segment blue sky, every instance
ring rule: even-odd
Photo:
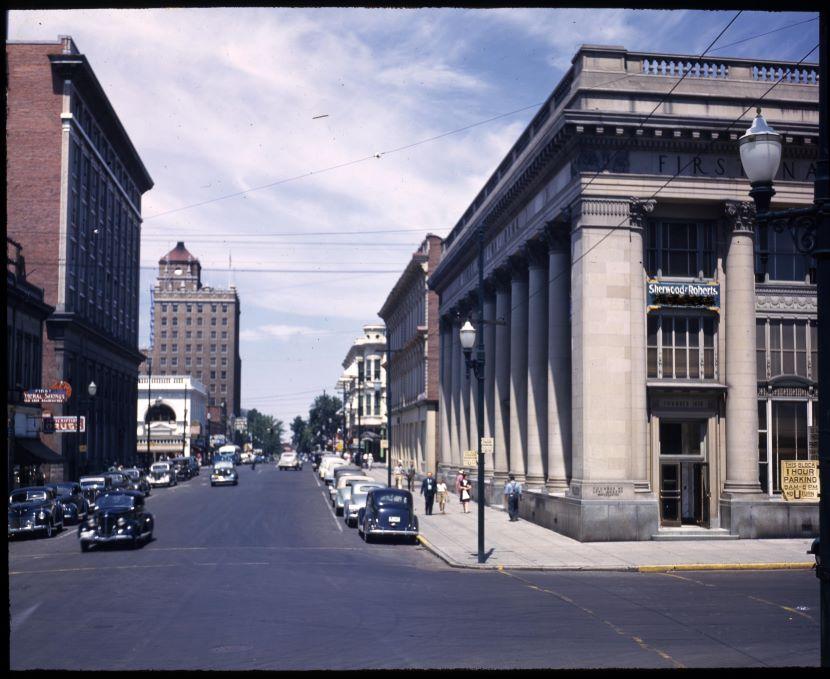
[[[735,11],[588,9],[513,9],[178,8],[170,9],[12,11],[9,20],[9,39],[55,40],[58,34],[70,34],[88,59],[154,179],[156,185],[144,198],[143,214],[140,345],[148,344],[150,290],[158,260],[181,239],[202,264],[204,284],[226,287],[232,279],[242,300],[242,408],[255,408],[289,422],[297,413],[305,417],[314,394],[333,390],[350,343],[376,315],[411,254],[427,232],[446,235],[569,66],[580,43],[619,45],[633,51],[700,55],[735,15]],[[819,42],[817,13],[743,12],[711,50],[710,55],[799,61]],[[526,110],[399,152],[373,156],[520,109]],[[337,270],[333,273],[247,272],[262,269]],[[269,187],[219,201],[223,196],[297,177]]]

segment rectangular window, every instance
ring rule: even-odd
[[[185,346],[185,350],[187,353],[191,353],[192,347],[192,345],[190,344],[186,344]]]
[[[197,330],[196,338],[198,339],[202,339],[203,337],[203,333],[200,329],[198,332]]]
[[[227,353],[227,344],[223,344],[222,343],[221,348],[222,353]]]
[[[756,319],[756,367],[758,379],[762,381],[768,379],[766,371],[766,319]]]
[[[226,379],[227,377],[226,371],[222,370],[224,371],[221,371],[221,379]]]
[[[807,412],[808,402],[788,401],[772,401],[772,433],[773,493],[780,493],[780,462],[787,460],[809,460],[807,441]]]
[[[214,314],[217,310],[217,305],[215,304],[211,304],[211,310]]]
[[[807,363],[808,352],[807,348],[808,336],[812,340],[812,332],[808,320],[784,319],[769,319],[769,347],[770,377],[781,375],[797,375],[805,378],[809,377]],[[767,375],[765,371],[759,373],[759,378],[764,379]],[[766,323],[766,320],[761,320],[757,323]],[[817,376],[814,367],[813,376]],[[764,362],[766,364],[766,356]]]
[[[227,313],[228,309],[228,305],[226,304],[222,304],[222,311],[223,313]]]
[[[162,330],[160,333],[161,340],[162,339],[166,339],[167,337],[167,332],[166,330]]]
[[[228,337],[228,332],[226,331],[222,331],[222,339],[227,339]]]
[[[816,268],[816,261],[814,257],[798,253],[791,234],[786,228],[779,234],[772,228],[767,227],[766,233],[756,224],[755,251],[755,265],[756,273],[761,280],[808,282],[811,271]],[[767,254],[766,269],[764,269],[763,254]]]
[[[199,353],[203,352],[203,344],[197,344],[197,352]]]
[[[172,333],[172,337],[173,339],[177,339],[178,337],[178,332],[177,330],[173,330]]]
[[[178,325],[178,317],[173,317],[172,320],[172,325]]]
[[[192,318],[188,316],[187,318],[186,316],[186,325],[190,326],[192,323]]]
[[[201,326],[202,324],[203,326],[203,321],[202,317],[197,317],[197,325]]]
[[[217,320],[216,317],[212,317],[211,320],[211,324],[212,326],[216,326],[217,325],[216,320]]]
[[[647,263],[649,276],[657,276],[695,278],[699,277],[712,278],[715,274],[715,222],[651,221],[646,232],[647,242]]]
[[[210,335],[211,339],[216,339],[217,335],[217,332],[215,331],[211,331]]]
[[[178,358],[177,356],[173,356],[171,359],[171,365],[173,366],[177,366],[178,364]]]
[[[228,324],[228,319],[227,317],[223,317],[222,320],[222,324],[223,326],[227,326]]]
[[[216,344],[211,344],[210,347],[211,354],[216,352]]]
[[[210,378],[213,380],[217,379],[216,378],[216,371],[212,370],[210,372]]]
[[[178,345],[174,343],[174,344],[171,345],[171,351],[173,352],[177,352],[178,350]]]
[[[162,317],[161,321],[161,325],[164,326],[168,325],[167,324],[167,317]]]
[[[768,492],[768,476],[769,472],[767,436],[767,401],[758,401],[758,419],[759,423],[758,440],[759,481],[763,492]]]
[[[715,317],[706,315],[684,316],[669,314],[652,313],[647,318],[647,373],[649,378],[678,379],[716,379],[715,341],[716,327]]]
[[[160,349],[162,352],[166,352],[167,350],[167,344],[163,343],[162,342]]]

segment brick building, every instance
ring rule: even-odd
[[[418,472],[436,471],[436,457],[438,429],[439,363],[439,325],[438,321],[439,299],[437,293],[428,289],[429,274],[437,267],[441,257],[441,237],[429,233],[420,245],[391,291],[378,314],[385,321],[391,356],[387,370],[387,379],[391,380],[391,418],[392,422],[391,445],[393,460],[403,460],[405,467],[412,463]]]
[[[240,303],[235,287],[226,290],[201,285],[201,264],[185,247],[183,242],[178,242],[176,247],[159,260],[159,272],[153,292],[153,338],[151,354],[153,375],[189,375],[199,380],[207,389],[208,411],[211,415],[211,433],[226,433],[228,418],[239,415],[241,392],[241,361],[239,353]],[[216,428],[218,421],[222,423],[218,432]]]
[[[26,249],[30,282],[44,290],[44,301],[56,309],[47,320],[43,352],[42,384],[65,380],[73,387],[73,395],[56,414],[90,414],[87,452],[80,451],[78,436],[53,436],[50,445],[67,460],[65,473],[73,478],[85,468],[95,469],[113,460],[130,461],[135,451],[135,407],[138,366],[143,359],[138,350],[138,320],[141,196],[154,184],[85,56],[79,53],[71,37],[63,36],[54,42],[7,42],[7,196],[8,234]],[[98,385],[97,397],[86,401],[86,385],[93,381]]]

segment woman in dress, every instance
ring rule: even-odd
[[[466,471],[462,476],[460,484],[460,498],[464,513],[469,513],[468,504],[471,498],[470,490],[471,488],[471,484],[467,477]]]

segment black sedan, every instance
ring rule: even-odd
[[[83,494],[88,503],[89,509],[94,511],[97,497],[103,493],[112,489],[112,480],[109,476],[102,474],[90,475],[82,476],[79,481]]]
[[[98,498],[96,511],[78,526],[78,535],[82,552],[88,551],[91,546],[101,544],[125,543],[131,547],[137,547],[140,542],[152,540],[154,521],[152,514],[146,511],[143,492],[137,491],[113,491],[104,493]]]
[[[150,485],[145,474],[141,469],[135,468],[122,469],[121,472],[128,480],[128,489],[140,491],[144,493],[145,497],[150,495]]]
[[[75,482],[60,482],[62,483],[49,484],[45,487],[52,489],[55,493],[61,505],[64,519],[64,522],[77,523],[86,518],[89,510],[89,503],[84,496],[82,489],[79,483]]]
[[[418,533],[418,521],[415,515],[412,494],[406,490],[391,488],[380,488],[369,491],[366,500],[366,506],[358,512],[358,532],[365,541],[369,542],[376,536],[381,536],[385,535],[407,537],[415,543]]]
[[[64,527],[62,507],[54,491],[44,486],[20,488],[12,491],[9,497],[8,520],[8,535],[43,533],[48,538]]]

